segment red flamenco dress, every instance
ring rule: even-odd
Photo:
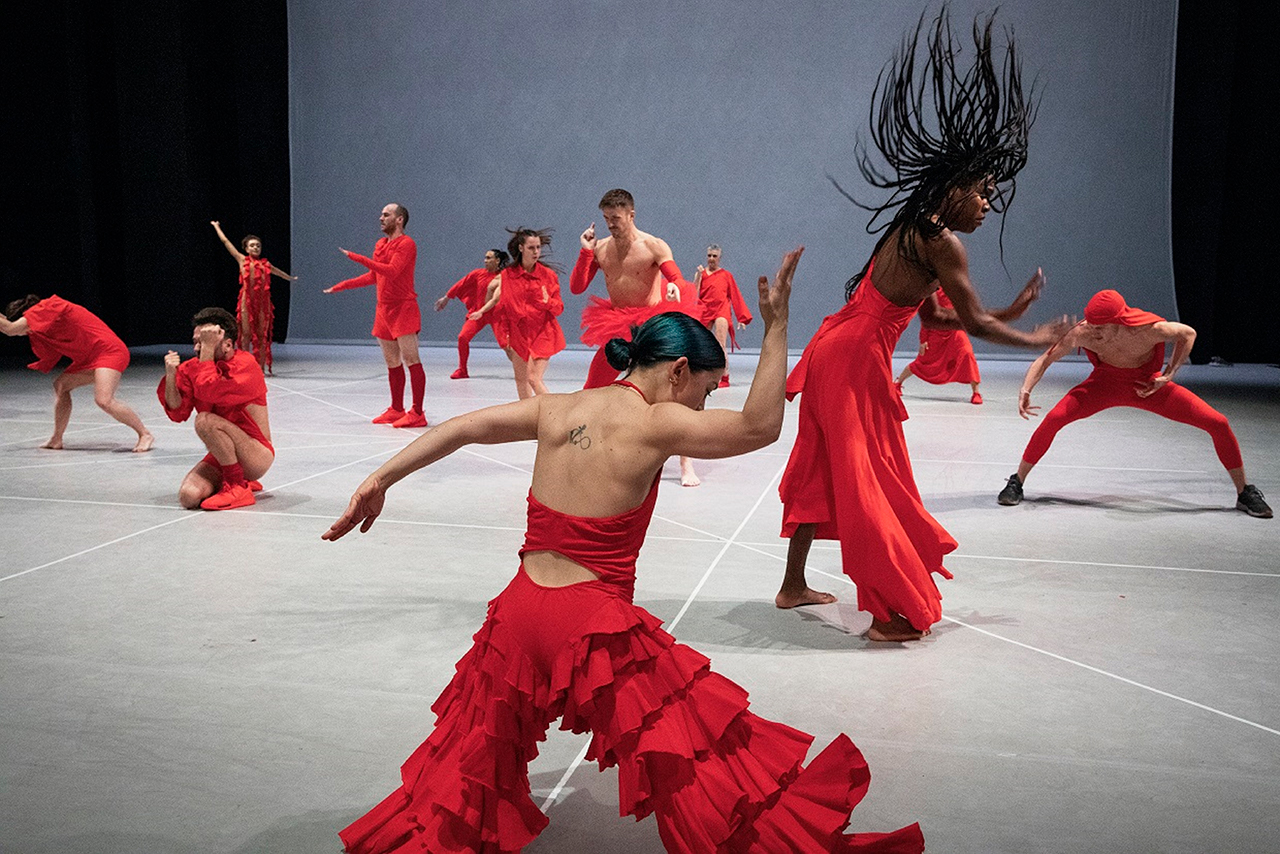
[[[554,550],[593,570],[599,579],[552,589],[535,584],[521,567],[508,587],[490,603],[487,619],[456,668],[455,677],[433,705],[437,727],[401,768],[402,785],[379,805],[340,833],[347,852],[394,854],[413,852],[520,852],[549,822],[531,799],[527,769],[550,725],[559,717],[561,729],[593,733],[588,756],[602,768],[618,767],[621,814],[642,818],[653,813],[668,852],[872,852],[898,854],[923,851],[923,838],[916,823],[889,834],[843,834],[851,812],[867,790],[870,773],[854,743],[841,734],[806,767],[802,763],[813,736],[751,714],[745,690],[710,669],[708,659],[660,629],[661,621],[632,603],[636,558],[656,501],[657,478],[641,506],[613,517],[573,517],[548,508],[530,494],[525,551]]]
[[[270,293],[271,264],[267,259],[245,256],[240,273],[240,290],[237,300],[236,319],[239,329],[238,348],[252,352],[259,366],[269,373],[272,367],[271,345],[273,333],[274,311]]]
[[[910,363],[909,368],[913,375],[928,383],[938,385],[953,383],[979,383],[981,379],[972,344],[966,333],[959,329],[941,329],[922,326],[919,335],[922,348],[917,358]],[[953,303],[939,289],[936,293],[938,305],[945,309],[954,309]]]
[[[797,438],[779,488],[784,508],[782,536],[790,538],[799,524],[817,523],[816,538],[840,540],[843,571],[856,583],[859,608],[888,623],[894,613],[905,617],[916,630],[925,631],[941,618],[941,597],[931,573],[952,577],[942,564],[943,556],[956,548],[957,543],[924,507],[912,471],[902,426],[908,415],[893,387],[891,354],[919,305],[899,306],[888,301],[871,282],[871,265],[845,307],[825,319],[787,380],[787,397],[802,393]]]

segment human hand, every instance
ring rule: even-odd
[[[334,287],[327,288],[322,291],[322,293],[327,294],[333,293],[336,289],[336,286],[332,286]]]
[[[1036,273],[1031,277],[1015,299],[1012,305],[1015,313],[1008,319],[1013,320],[1021,316],[1032,303],[1039,298],[1046,283],[1046,279],[1041,268],[1037,268]]]
[[[1170,377],[1161,374],[1149,381],[1138,381],[1134,383],[1137,390],[1137,395],[1141,398],[1147,398],[1151,396],[1167,385],[1171,381]]]
[[[216,229],[220,231],[220,222],[218,221],[211,221],[211,225]]]
[[[1077,322],[1076,318],[1063,315],[1055,320],[1039,325],[1031,333],[1033,346],[1046,347],[1055,343],[1063,337]]]
[[[747,324],[742,321],[737,321],[737,329],[742,330],[746,329]]]
[[[593,221],[590,226],[580,235],[580,241],[582,248],[589,250],[594,251],[596,245],[595,224]]]
[[[370,476],[357,489],[351,498],[345,512],[322,536],[322,540],[335,541],[348,533],[359,523],[361,533],[367,532],[382,511],[385,499],[385,493],[375,477]]]
[[[181,356],[175,351],[169,350],[164,358],[164,363],[166,372],[176,371],[181,362]]]
[[[760,313],[767,328],[779,321],[785,322],[787,318],[793,276],[799,260],[805,248],[801,246],[784,255],[781,265],[771,284],[766,276],[759,277],[758,284]]]
[[[705,265],[699,264],[696,268],[696,274],[699,276],[705,274],[706,270]]]
[[[202,348],[205,346],[215,347],[225,339],[226,332],[222,327],[215,324],[205,324],[196,328],[195,331],[198,337],[198,343]]]
[[[1025,390],[1019,391],[1018,406],[1018,410],[1019,414],[1024,420],[1028,420],[1032,417],[1039,417],[1038,411],[1041,407],[1031,405],[1030,400],[1030,392]]]
[[[679,285],[675,282],[668,282],[666,286],[666,301],[680,302],[681,296]]]
[[[443,310],[447,305],[450,297],[443,296],[434,302],[434,310],[438,312]]]
[[[480,321],[483,317],[483,312],[478,310],[468,314],[467,318],[472,321]]]
[[[353,253],[345,248],[339,247],[339,251],[345,256],[350,259]]]

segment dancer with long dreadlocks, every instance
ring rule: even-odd
[[[957,543],[923,507],[911,470],[901,423],[907,415],[892,385],[891,354],[906,325],[918,310],[931,324],[965,329],[969,334],[1006,345],[1041,348],[1056,340],[1068,327],[1063,320],[1026,333],[1011,328],[983,306],[970,280],[966,252],[957,234],[976,231],[989,211],[1013,198],[1016,175],[1026,162],[1027,136],[1035,115],[1035,97],[1023,92],[1013,38],[1009,35],[1002,63],[997,66],[992,43],[994,15],[975,20],[973,66],[964,72],[956,65],[959,53],[945,8],[929,26],[923,16],[878,79],[872,98],[872,139],[888,170],[883,172],[859,143],[858,168],[869,183],[892,194],[881,206],[859,205],[873,212],[867,232],[884,231],[863,270],[846,284],[847,305],[823,322],[787,381],[788,398],[802,392],[797,439],[779,488],[784,508],[782,536],[791,538],[785,578],[775,601],[782,608],[835,601],[833,596],[808,588],[803,570],[814,537],[840,540],[844,572],[857,584],[859,608],[872,614],[869,640],[902,641],[920,639],[941,616],[940,597],[931,572],[950,577],[941,560]],[[941,287],[955,308],[942,310],[931,295]],[[922,39],[925,61],[916,62]]]

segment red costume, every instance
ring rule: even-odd
[[[1238,443],[1226,417],[1215,410],[1188,389],[1171,382],[1145,399],[1138,396],[1136,383],[1148,382],[1161,373],[1165,352],[1164,342],[1154,347],[1146,364],[1136,368],[1119,368],[1102,362],[1095,352],[1082,348],[1095,367],[1087,378],[1069,391],[1047,414],[1034,432],[1023,454],[1023,460],[1033,465],[1038,463],[1051,444],[1058,431],[1068,424],[1114,406],[1132,406],[1207,431],[1212,438],[1216,454],[1227,470],[1243,467],[1242,459]]]
[[[266,407],[267,389],[263,372],[252,355],[244,350],[236,350],[230,359],[205,361],[193,358],[181,363],[176,372],[176,386],[182,401],[177,408],[171,409],[165,399],[165,378],[161,378],[157,391],[158,396],[167,416],[174,422],[185,422],[193,412],[210,412],[223,418],[235,425],[274,454],[274,448],[266,437],[262,427],[246,410],[246,406],[254,404]],[[221,469],[221,467],[211,453],[204,460]]]
[[[533,840],[549,821],[531,800],[527,768],[550,724],[561,717],[560,729],[593,733],[589,754],[603,768],[618,766],[620,812],[640,819],[654,812],[665,848],[671,852],[920,852],[924,843],[917,824],[889,834],[841,834],[870,780],[865,761],[848,737],[841,735],[806,767],[801,764],[813,736],[751,714],[744,689],[710,670],[708,659],[664,633],[657,618],[632,603],[636,561],[659,489],[658,478],[642,505],[612,517],[586,518],[559,513],[530,495],[525,551],[551,549],[591,569],[600,579],[554,588],[538,586],[521,567],[508,587],[493,600],[473,646],[458,663],[455,677],[432,706],[438,721],[430,736],[401,767],[402,786],[340,834],[348,852],[516,852]]]
[[[654,316],[670,311],[681,311],[700,320],[702,316],[695,287],[681,276],[674,261],[666,261],[660,267],[662,274],[667,281],[676,283],[680,291],[680,303],[663,299],[652,305],[617,307],[608,300],[593,295],[588,297],[588,304],[583,310],[581,322],[581,341],[590,346],[599,348],[593,359],[584,388],[594,388],[607,385],[617,377],[618,371],[609,366],[603,348],[613,337],[631,341],[632,326],[638,326]],[[571,293],[578,294],[584,292],[599,269],[593,251],[583,248],[570,277]]]
[[[252,352],[258,364],[269,371],[272,365],[271,343],[273,332],[274,311],[270,293],[271,264],[267,259],[245,256],[241,267],[239,280],[241,287],[237,300],[236,319],[239,330],[238,348]]]
[[[941,618],[940,594],[930,573],[951,577],[941,561],[958,544],[924,508],[913,476],[901,424],[908,416],[892,385],[891,362],[894,347],[919,306],[898,306],[889,302],[871,283],[871,265],[844,308],[825,319],[787,380],[788,399],[802,392],[797,437],[779,489],[784,507],[782,535],[789,538],[799,524],[817,523],[816,538],[840,540],[843,570],[857,585],[859,607],[885,623],[896,613],[906,618],[916,630],[924,631]]]
[[[366,274],[335,284],[331,290],[338,291],[376,284],[377,301],[372,336],[384,340],[393,340],[402,336],[419,333],[421,326],[421,317],[414,284],[414,269],[416,261],[416,244],[409,236],[403,234],[393,238],[383,237],[377,241],[372,259],[352,252],[347,253],[350,259],[369,268]]]
[[[502,271],[501,294],[502,320],[509,338],[509,346],[521,360],[548,359],[565,348],[566,344],[563,332],[556,318],[564,309],[558,277],[552,269],[540,263],[536,263],[531,271],[526,271],[521,264],[513,264]]]
[[[130,361],[130,354],[125,344],[102,320],[85,308],[53,295],[27,309],[23,316],[27,320],[29,341],[36,359],[27,367],[47,373],[65,356],[71,359],[71,363],[65,370],[65,374],[90,371],[100,367],[112,369],[123,373]]]
[[[489,271],[483,267],[470,272],[451,287],[445,297],[459,300],[464,304],[468,316],[485,305],[488,285],[498,273]],[[467,316],[457,338],[460,370],[465,372],[469,356],[469,345],[472,339],[487,325],[493,324],[493,332],[500,346],[506,346],[506,334],[497,320],[496,307],[478,320],[473,320]]]
[[[913,375],[931,384],[964,383],[977,383],[981,381],[978,367],[970,340],[964,330],[931,328],[922,325],[920,331],[921,352],[908,367]],[[953,305],[942,291],[938,289],[936,296],[939,306],[945,309],[954,309]]]
[[[698,299],[702,304],[701,321],[711,329],[717,318],[723,317],[728,323],[730,349],[737,349],[735,325],[730,314],[731,307],[734,316],[743,324],[750,324],[753,317],[742,296],[734,278],[726,269],[720,268],[713,272],[704,272],[701,279]]]

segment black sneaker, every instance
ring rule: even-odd
[[[1258,518],[1272,518],[1273,512],[1264,499],[1263,494],[1256,486],[1249,484],[1238,494],[1236,509]]]
[[[999,504],[1005,506],[1016,506],[1023,500],[1023,486],[1019,476],[1015,473],[1009,477],[1006,485],[999,494],[997,499]]]

